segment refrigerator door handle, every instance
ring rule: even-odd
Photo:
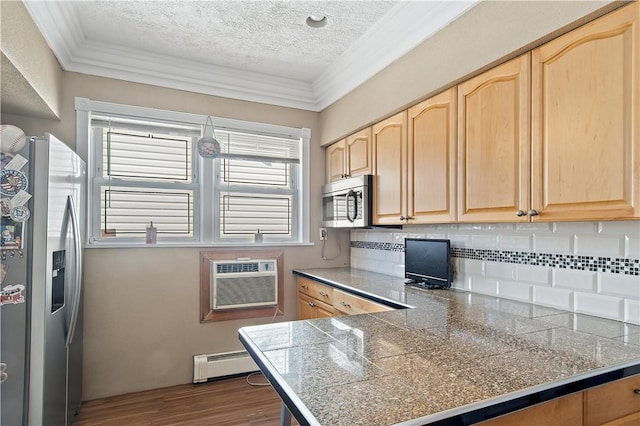
[[[79,224],[78,217],[73,197],[69,194],[67,201],[67,207],[72,227],[75,262],[75,274],[73,288],[73,292],[71,308],[71,317],[66,342],[66,348],[72,343],[78,317],[81,297],[82,283],[82,279],[81,275],[82,271],[82,258],[81,237],[79,229]]]

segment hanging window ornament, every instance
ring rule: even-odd
[[[219,155],[221,150],[219,142],[215,139],[215,130],[210,116],[208,116],[204,126],[203,136],[197,142],[197,147],[199,155],[205,158],[217,158]],[[210,124],[210,130],[208,129]]]

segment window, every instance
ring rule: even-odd
[[[218,232],[215,237],[221,240],[233,240],[245,238],[260,233],[262,238],[282,240],[291,240],[295,227],[296,215],[292,214],[297,208],[297,178],[299,171],[299,142],[291,139],[232,131],[220,131],[215,134],[221,145],[222,153],[214,168],[215,173],[214,190],[214,210],[220,212],[216,219],[215,228]]]
[[[78,118],[78,151],[88,162],[89,189],[88,243],[96,246],[145,244],[146,228],[152,225],[157,229],[158,245],[198,245],[308,242],[308,212],[306,208],[308,172],[308,130],[234,120],[213,118],[214,136],[221,146],[221,153],[217,159],[202,158],[197,151],[197,141],[202,135],[206,116],[105,103],[76,98],[76,107]]]

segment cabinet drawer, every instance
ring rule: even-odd
[[[351,314],[370,313],[388,311],[394,309],[389,307],[339,290],[334,290],[333,295],[335,309],[347,314]]]
[[[640,412],[640,394],[633,392],[637,389],[640,389],[640,374],[619,380],[587,390],[585,398],[586,410],[585,425],[589,426],[594,425],[599,425],[636,413]]]
[[[306,294],[314,298],[330,305],[332,305],[334,300],[333,295],[334,288],[309,279],[299,277],[297,280],[297,286],[300,293]]]

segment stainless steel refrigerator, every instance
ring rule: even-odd
[[[36,425],[70,425],[80,405],[82,386],[82,245],[85,220],[86,186],[86,165],[68,146],[48,133],[43,138],[29,138],[27,145],[18,152],[2,153],[2,250],[3,278],[0,287],[2,302],[0,306],[1,331],[0,340],[1,383],[0,388],[0,422],[1,426]]]

